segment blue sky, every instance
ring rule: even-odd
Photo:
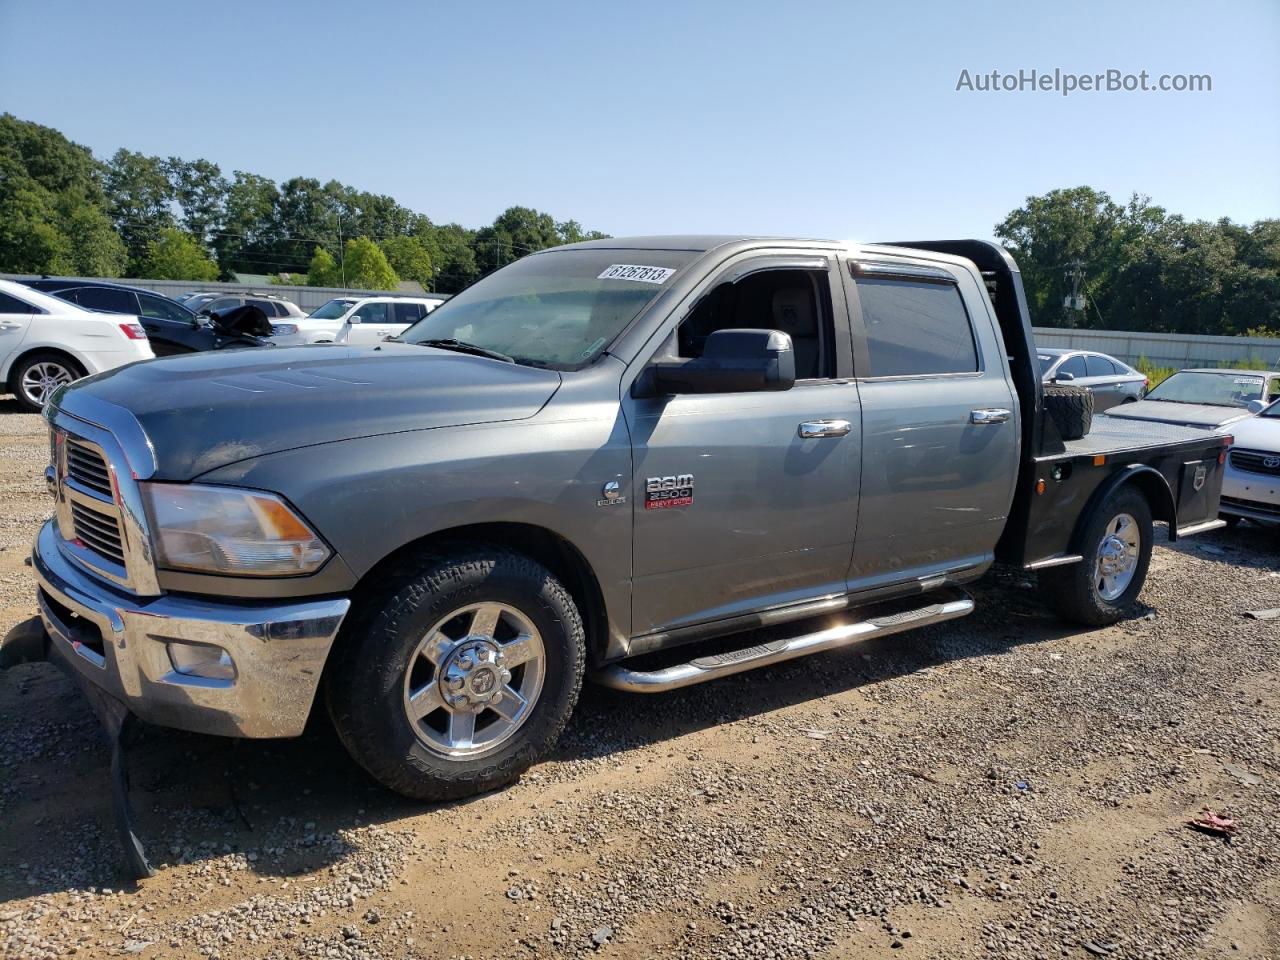
[[[989,235],[994,224],[1028,195],[1084,183],[1123,199],[1135,190],[1188,217],[1246,221],[1280,215],[1280,4],[1273,0],[1219,3],[993,3],[715,2],[575,3],[299,2],[217,3],[0,0],[0,109],[59,129],[104,157],[119,147],[211,161],[280,179],[303,174],[387,194],[439,221],[481,226],[512,203],[533,206],[616,235],[667,232],[766,232],[860,240]],[[959,74],[1056,68],[1081,74],[1104,71],[1211,74],[1213,90],[1205,93],[957,93]]]

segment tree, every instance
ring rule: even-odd
[[[122,148],[107,162],[104,183],[108,212],[126,247],[130,271],[138,270],[147,257],[152,243],[159,239],[162,230],[175,224],[171,206],[175,199],[164,161],[158,157],[149,157]]]
[[[191,236],[176,228],[168,227],[161,230],[159,236],[150,246],[140,274],[143,278],[201,281],[211,281],[217,279],[220,270],[217,265]]]
[[[341,285],[341,277],[338,264],[331,254],[322,246],[316,246],[309,265],[306,282],[312,286],[333,287]]]
[[[384,290],[394,290],[399,285],[399,278],[382,251],[369,237],[362,236],[347,241],[342,268],[345,273],[346,286],[357,289]]]
[[[279,263],[279,234],[277,216],[280,193],[273,180],[243,171],[235,171],[225,196],[223,226],[214,243],[218,261],[224,272],[262,272],[279,269],[288,265]]]
[[[176,157],[169,157],[163,164],[169,180],[170,191],[182,210],[182,226],[201,243],[209,243],[214,232],[221,222],[228,184],[217,165],[205,160],[185,161]]]
[[[392,269],[403,279],[418,281],[426,289],[430,290],[433,282],[434,272],[430,253],[422,241],[416,237],[408,236],[393,236],[383,241],[380,245],[386,255]]]
[[[66,274],[108,277],[120,277],[125,264],[124,247],[106,216],[101,181],[102,169],[87,148],[71,142],[57,131],[4,114],[0,116],[0,252],[0,269],[12,272]]]

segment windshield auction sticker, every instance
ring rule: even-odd
[[[656,284],[662,284],[676,272],[674,268],[666,268],[654,266],[619,264],[610,265],[596,279],[624,280]]]

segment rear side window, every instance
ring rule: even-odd
[[[129,291],[106,288],[83,287],[78,290],[77,302],[82,306],[89,309],[115,313],[137,314],[139,310],[136,296]]]
[[[395,303],[393,305],[394,323],[413,324],[427,314],[423,304],[411,303]]]
[[[31,314],[35,312],[32,306],[6,293],[0,292],[0,314]]]
[[[246,305],[257,307],[268,317],[272,317],[277,315],[275,311],[275,305],[269,301],[258,299],[246,299]]]
[[[1086,358],[1086,365],[1087,375],[1091,377],[1106,376],[1114,376],[1117,372],[1115,366],[1106,358],[1094,355],[1088,355]]]
[[[859,278],[856,284],[865,329],[869,370],[862,375],[872,377],[912,376],[977,372],[978,356],[970,322],[958,288],[952,284],[869,278]]]

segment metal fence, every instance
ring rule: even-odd
[[[385,291],[353,290],[347,288],[213,282],[179,281],[146,279],[120,279],[105,280],[150,290],[171,298],[192,290],[214,292],[272,294],[291,300],[304,310],[310,312],[332,299],[339,297],[362,296],[424,296],[403,291]],[[19,281],[38,279],[35,275],[0,274],[5,279]],[[74,280],[100,280],[103,278],[67,278]]]
[[[1108,354],[1131,364],[1144,357],[1156,366],[1178,369],[1190,367],[1212,367],[1248,363],[1262,369],[1280,369],[1280,338],[1258,338],[1223,336],[1206,336],[1034,327],[1035,342],[1039,347],[1087,350]]]

